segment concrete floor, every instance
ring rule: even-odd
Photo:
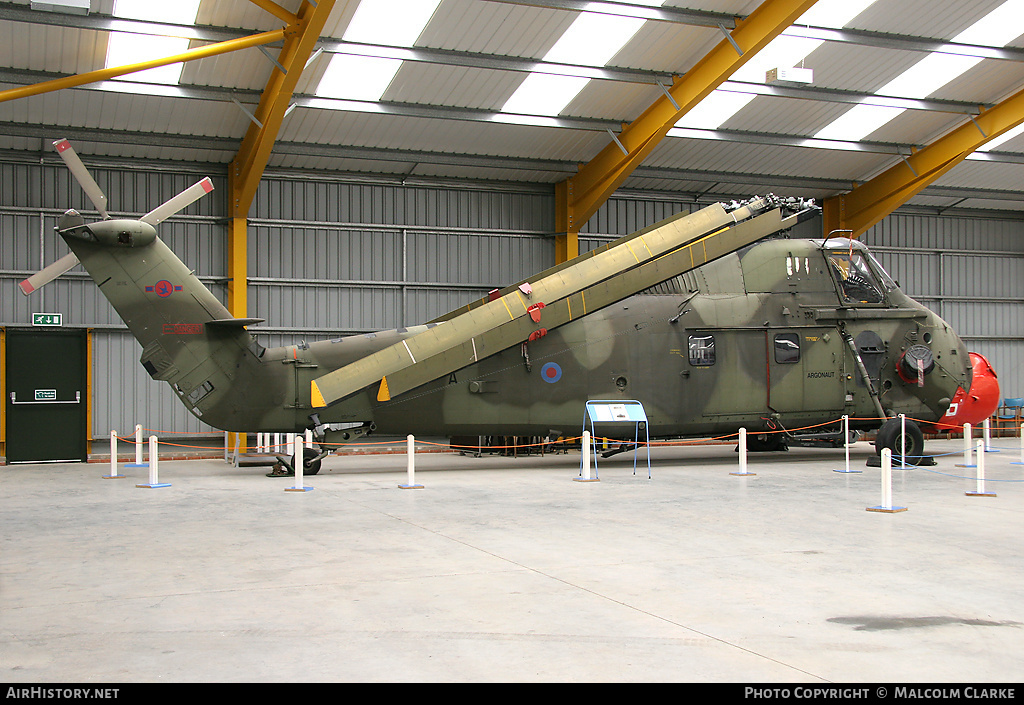
[[[404,455],[330,457],[308,492],[285,492],[295,479],[266,478],[266,468],[235,468],[211,459],[160,463],[161,489],[138,488],[147,471],[130,469],[131,479],[105,480],[106,464],[65,464],[0,467],[3,502],[0,562],[0,680],[11,682],[494,681],[879,682],[1018,682],[1024,669],[1024,492],[1016,438],[1003,440],[1004,452],[986,454],[987,487],[998,497],[972,497],[974,470],[956,468],[960,455],[943,456],[935,468],[893,471],[893,504],[909,509],[893,515],[866,511],[881,502],[880,470],[864,467],[873,447],[861,441],[851,450],[853,474],[842,474],[844,451],[803,449],[750,457],[748,478],[730,475],[739,468],[732,445],[653,449],[653,479],[626,454],[599,463],[600,482],[576,483],[580,454],[517,458],[418,455],[416,478],[425,488],[407,490]],[[962,441],[930,441],[931,453],[958,453]]]

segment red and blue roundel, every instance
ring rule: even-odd
[[[542,366],[541,371],[541,378],[548,383],[555,383],[559,381],[562,375],[562,369],[557,363],[549,362]]]

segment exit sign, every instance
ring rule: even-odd
[[[57,327],[62,326],[62,313],[32,313],[32,326],[52,326]]]

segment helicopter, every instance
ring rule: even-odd
[[[215,428],[237,432],[311,432],[318,447],[304,450],[303,473],[316,474],[330,447],[370,435],[565,437],[581,425],[583,404],[592,399],[642,400],[648,438],[676,438],[747,432],[751,451],[785,450],[789,444],[840,446],[847,441],[841,417],[855,433],[877,430],[876,450],[886,447],[909,462],[923,462],[923,431],[978,423],[994,411],[1000,397],[995,373],[940,317],[902,292],[862,242],[841,237],[794,238],[791,229],[821,212],[812,201],[764,196],[679,214],[499,290],[423,325],[266,349],[246,327],[264,319],[234,317],[157,235],[155,226],[213,189],[207,177],[139,219],[111,219],[106,211],[106,198],[66,139],[53,144],[103,218],[90,224],[73,209],[59,218],[56,229],[72,252],[20,284],[26,296],[80,262],[142,346],[140,362],[152,379],[167,382],[190,413]],[[597,427],[597,431],[630,447],[621,430]]]

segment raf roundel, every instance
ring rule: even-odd
[[[548,383],[555,383],[559,381],[562,375],[562,368],[556,363],[550,362],[543,365],[541,369],[541,378]]]

